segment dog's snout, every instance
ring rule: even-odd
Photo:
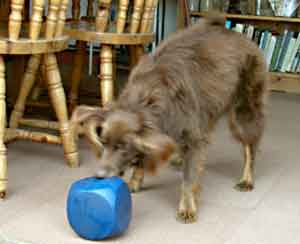
[[[115,169],[111,167],[103,167],[96,172],[96,177],[99,178],[106,178],[114,176],[118,176],[119,174],[118,170]]]

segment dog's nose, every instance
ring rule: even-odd
[[[112,168],[108,167],[104,167],[100,169],[96,172],[96,177],[99,178],[105,178],[114,176],[118,176],[118,172]]]
[[[105,169],[101,169],[96,172],[96,177],[99,178],[103,178],[107,177],[108,171]]]

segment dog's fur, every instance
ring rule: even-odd
[[[238,190],[247,191],[253,189],[252,175],[254,158],[264,127],[264,107],[267,94],[267,70],[263,55],[256,45],[241,35],[228,30],[224,28],[224,17],[217,15],[211,15],[193,26],[175,34],[161,44],[154,53],[143,57],[131,73],[128,83],[115,103],[104,108],[96,108],[81,106],[74,112],[72,120],[75,124],[85,122],[87,136],[98,151],[104,149],[101,158],[102,171],[98,172],[98,176],[108,176],[122,173],[129,165],[135,168],[130,184],[132,191],[138,191],[144,176],[144,169],[154,172],[159,164],[175,160],[182,159],[183,180],[179,205],[177,215],[178,219],[186,223],[196,221],[199,184],[199,177],[202,170],[210,134],[216,123],[223,114],[228,113],[230,118],[230,127],[235,137],[243,146],[245,154],[244,172],[241,180],[237,185]],[[102,127],[100,139],[96,133],[96,126]]]

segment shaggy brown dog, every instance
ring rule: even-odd
[[[196,221],[199,184],[199,177],[202,171],[210,134],[219,118],[227,112],[230,116],[230,127],[236,139],[243,145],[245,158],[243,175],[236,187],[242,191],[250,191],[253,187],[253,163],[257,149],[264,127],[264,105],[267,92],[267,71],[263,55],[257,46],[240,34],[232,32],[224,28],[224,21],[223,17],[213,15],[201,20],[191,27],[175,34],[161,44],[154,53],[143,57],[131,73],[128,83],[115,103],[104,108],[97,108],[84,106],[80,107],[74,112],[72,120],[74,124],[83,123],[86,128],[86,134],[97,150],[102,153],[100,164],[102,168],[98,173],[98,177],[118,175],[130,166],[135,167],[129,186],[134,191],[139,191],[144,175],[144,169],[154,171],[159,164],[175,160],[182,159],[183,182],[181,188],[181,196],[177,214],[177,218],[185,223]],[[96,132],[96,127],[101,127],[101,133],[100,138]]]

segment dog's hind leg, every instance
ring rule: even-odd
[[[236,189],[240,191],[251,191],[254,186],[253,172],[254,170],[254,163],[257,150],[264,128],[265,116],[264,114],[265,98],[267,94],[266,81],[266,74],[263,69],[263,65],[260,65],[256,62],[251,62],[252,65],[249,71],[245,74],[238,90],[237,95],[232,108],[230,116],[230,128],[235,138],[242,143],[244,152],[244,167],[242,176],[240,182],[236,185]]]
[[[230,127],[233,134],[236,139],[242,143],[244,152],[244,167],[242,176],[240,182],[236,185],[236,189],[240,191],[249,191],[253,189],[254,183],[253,177],[254,163],[255,158],[257,149],[263,129],[263,116],[256,116],[253,114],[248,114],[248,112],[237,112],[235,108],[235,110],[231,112],[230,119]]]

